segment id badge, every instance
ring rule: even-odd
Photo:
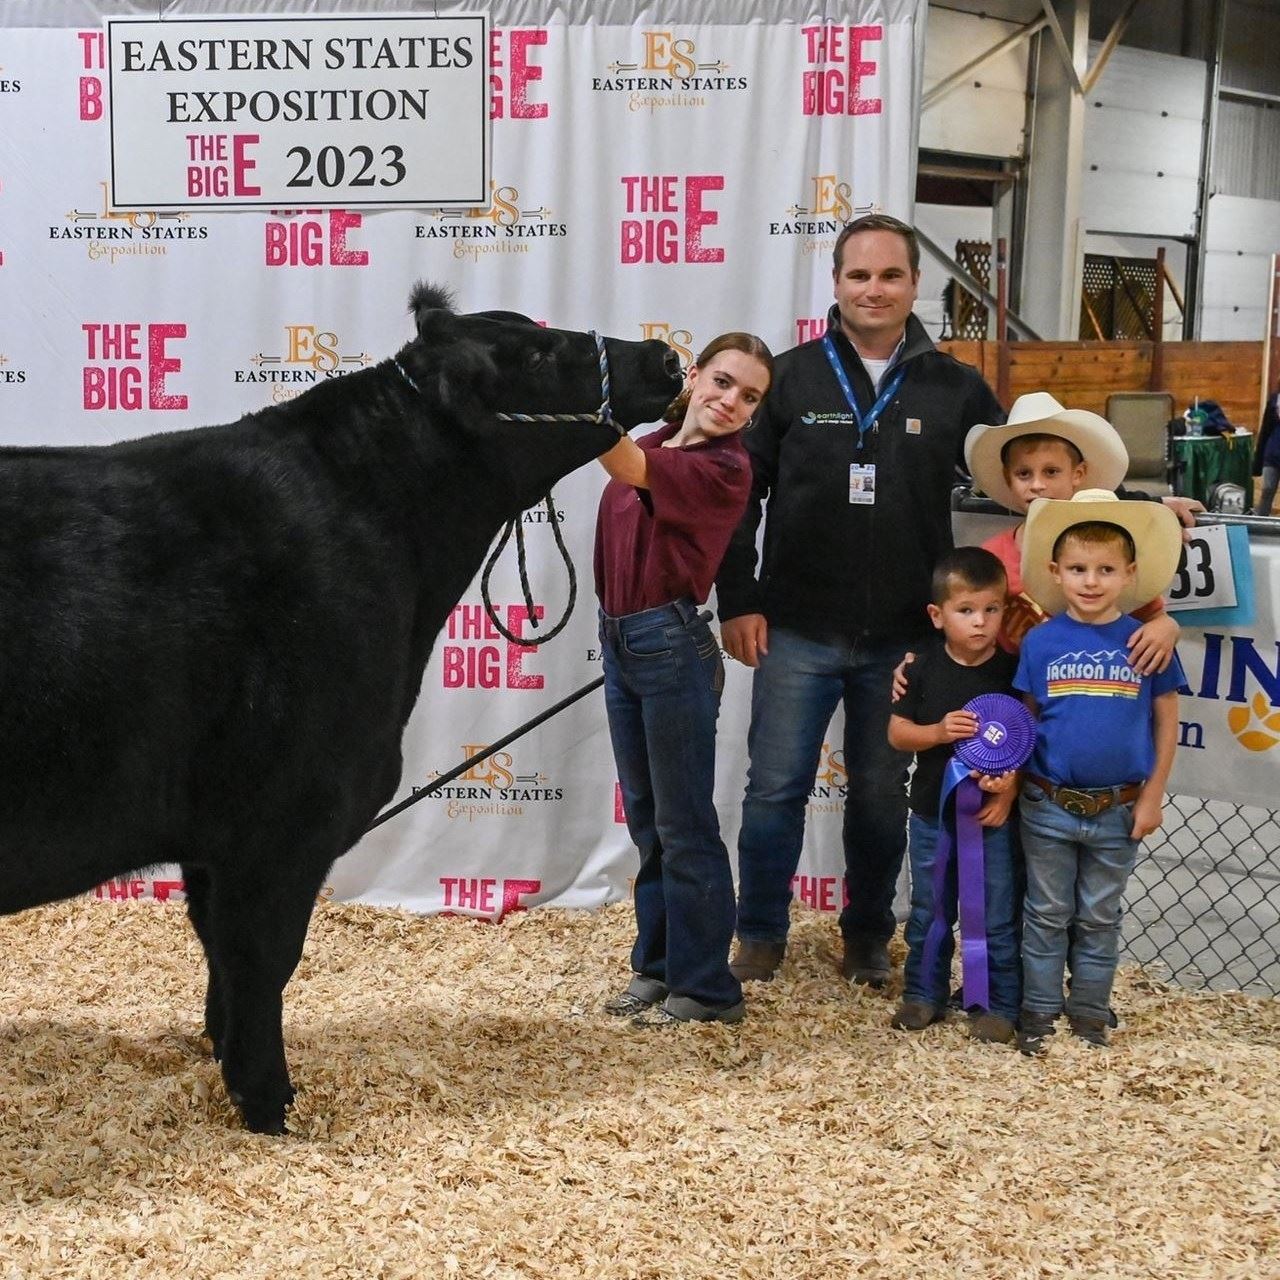
[[[855,463],[850,465],[849,482],[849,503],[854,504],[873,504],[875,500],[875,475],[876,469],[874,464],[859,464]]]

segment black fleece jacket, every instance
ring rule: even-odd
[[[963,441],[972,425],[1002,423],[1006,415],[979,372],[938,351],[916,317],[911,315],[897,365],[906,371],[901,387],[859,446],[857,425],[819,339],[791,349],[777,358],[772,386],[744,439],[753,466],[753,484],[745,515],[734,534],[716,580],[720,620],[762,612],[770,623],[818,639],[910,641],[926,632],[931,573],[936,559],[952,546],[950,492],[963,465]],[[841,329],[834,306],[829,319],[836,348],[862,412],[876,400],[869,376]],[[850,466],[855,463],[874,465],[875,502],[867,505],[850,503]],[[756,534],[766,498],[768,502],[761,577],[756,578]]]

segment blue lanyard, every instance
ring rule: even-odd
[[[860,411],[843,365],[840,361],[833,341],[829,332],[823,339],[825,352],[859,429],[858,449],[861,450],[866,432],[876,425],[879,416],[898,392],[905,377],[905,367],[898,367],[865,416]]]

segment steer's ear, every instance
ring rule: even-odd
[[[416,327],[420,337],[429,342],[447,337],[452,327],[454,312],[452,295],[448,290],[419,281],[412,291],[410,301],[410,310],[414,317]]]

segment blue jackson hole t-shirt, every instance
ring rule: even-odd
[[[1185,678],[1177,654],[1164,673],[1142,677],[1127,662],[1128,639],[1141,623],[1127,614],[1107,624],[1085,624],[1061,614],[1030,630],[1023,641],[1014,687],[1033,696],[1037,704],[1039,719],[1035,749],[1026,770],[1056,784],[1086,788],[1099,788],[1145,781],[1154,767],[1152,699],[1183,685]]]

